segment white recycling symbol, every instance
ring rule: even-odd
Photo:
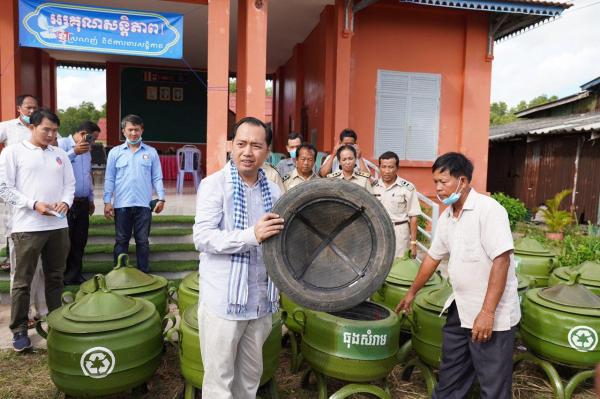
[[[93,378],[104,378],[110,374],[113,370],[115,365],[115,357],[113,353],[110,349],[103,347],[94,347],[85,351],[82,355],[80,361],[80,365],[84,375]]]
[[[581,352],[586,352],[594,350],[598,342],[598,336],[595,330],[588,326],[576,326],[571,329],[568,334],[568,341],[570,346],[574,349]]]

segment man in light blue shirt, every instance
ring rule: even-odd
[[[93,185],[91,169],[91,155],[90,151],[92,143],[96,140],[101,131],[98,125],[90,121],[84,121],[73,135],[59,139],[58,144],[60,148],[66,152],[71,162],[75,179],[75,195],[73,203],[67,214],[69,228],[70,248],[64,276],[64,285],[79,284],[86,280],[82,275],[82,261],[88,238],[89,216],[93,214],[95,209],[93,194]]]
[[[112,149],[108,156],[105,176],[104,199],[104,214],[107,219],[114,218],[115,222],[116,243],[114,249],[114,260],[116,265],[118,255],[122,253],[128,253],[129,243],[133,232],[136,244],[137,267],[144,272],[149,272],[149,236],[152,210],[159,214],[163,209],[165,198],[160,161],[157,152],[153,147],[142,143],[143,125],[143,119],[136,115],[127,115],[122,119],[121,124],[122,131],[126,139],[125,143]],[[152,198],[153,188],[159,198],[154,209],[149,208]]]

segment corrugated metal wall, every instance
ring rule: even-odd
[[[502,192],[522,200],[528,208],[536,207],[563,189],[573,189],[576,156],[578,140],[583,139],[579,134],[568,136],[543,136],[526,143],[525,139],[509,142],[491,143],[489,153],[488,192]],[[578,217],[583,221],[597,221],[600,186],[600,140],[585,140],[582,145],[579,163],[575,206]],[[567,208],[571,203],[571,196],[562,203]]]

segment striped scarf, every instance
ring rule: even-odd
[[[250,259],[250,251],[233,254],[231,256],[231,268],[228,286],[228,303],[227,314],[244,314],[248,308],[246,308],[248,297],[248,270]],[[234,229],[239,230],[244,230],[248,228],[248,214],[244,184],[233,161],[230,161],[230,169],[233,185],[234,219]],[[270,212],[273,205],[270,191],[267,179],[264,172],[261,167],[259,170],[259,182],[263,201],[263,205],[265,213]],[[269,276],[267,293],[269,302],[269,311],[274,314],[278,309],[278,291]]]

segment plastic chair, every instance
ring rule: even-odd
[[[192,145],[185,145],[178,149],[176,153],[178,167],[178,171],[176,185],[176,193],[182,193],[183,189],[186,173],[191,173],[194,180],[194,190],[196,191],[199,185],[201,178],[201,151],[196,147]]]

